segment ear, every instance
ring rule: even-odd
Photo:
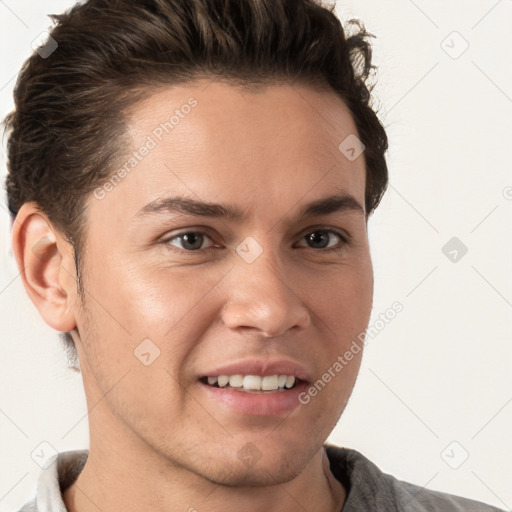
[[[22,205],[13,224],[12,245],[18,268],[20,272],[24,286],[30,298],[47,324],[58,331],[66,332],[76,328],[76,323],[74,313],[74,306],[77,302],[76,283],[76,274],[73,255],[73,248],[52,224],[46,215],[40,211],[37,203],[30,202]]]

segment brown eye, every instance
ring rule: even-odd
[[[345,238],[339,233],[337,231],[325,229],[319,229],[305,235],[303,238],[306,242],[308,246],[314,249],[328,249],[335,248],[340,245],[344,245],[346,242]]]
[[[196,251],[204,249],[203,244],[205,240],[210,239],[207,235],[201,232],[195,232],[191,231],[193,232],[188,232],[177,234],[166,240],[166,243],[174,245],[173,241],[177,240],[179,245],[176,246],[179,248],[188,251]]]

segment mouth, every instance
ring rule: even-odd
[[[251,359],[245,359],[225,364],[221,367],[213,368],[198,376],[198,382],[206,400],[214,407],[218,407],[229,414],[235,414],[237,419],[256,416],[268,418],[290,414],[301,405],[299,398],[306,390],[312,378],[310,372],[299,363],[289,359],[282,358],[273,360]]]
[[[257,394],[267,394],[284,393],[293,389],[301,385],[304,381],[293,375],[281,375],[277,374],[261,376],[257,375],[248,375],[236,374],[232,375],[204,376],[198,380],[209,387],[237,391],[244,393]]]

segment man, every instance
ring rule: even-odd
[[[347,404],[357,376],[373,298],[373,275],[366,225],[387,187],[386,134],[371,106],[367,81],[372,63],[368,35],[361,25],[347,38],[333,12],[310,0],[88,0],[59,18],[49,40],[24,66],[15,91],[16,110],[7,118],[9,168],[7,191],[13,221],[13,247],[27,293],[48,325],[63,333],[82,375],[89,410],[90,450],[60,453],[41,473],[36,496],[21,510],[67,510],[71,512],[134,510],[176,511],[277,510],[345,511],[489,511],[498,509],[465,499],[428,491],[386,475],[358,452],[324,444]],[[341,364],[338,358],[349,351],[353,357]]]

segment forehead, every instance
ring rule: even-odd
[[[193,137],[204,150],[210,145],[216,148],[228,146],[234,151],[238,147],[246,147],[260,143],[265,146],[280,145],[285,149],[288,142],[300,141],[305,150],[327,151],[334,156],[338,156],[339,148],[334,142],[343,140],[349,135],[357,135],[357,130],[352,116],[344,101],[333,91],[316,89],[304,84],[279,83],[245,87],[223,82],[200,80],[187,85],[163,88],[139,102],[133,107],[128,118],[129,130],[134,142],[151,133],[159,143],[170,142],[170,134],[174,138],[190,135],[193,130]]]
[[[203,82],[161,89],[135,105],[127,118],[128,134],[125,161],[118,164],[122,176],[108,193],[102,207],[114,201],[126,211],[140,208],[160,197],[178,195],[220,202],[236,200],[245,208],[274,204],[295,205],[303,196],[310,200],[329,191],[338,193],[344,190],[352,195],[364,195],[365,175],[364,154],[356,159],[347,158],[341,149],[344,141],[357,137],[357,130],[352,116],[345,104],[335,93],[313,89],[305,85],[277,84],[248,89],[224,83]]]

